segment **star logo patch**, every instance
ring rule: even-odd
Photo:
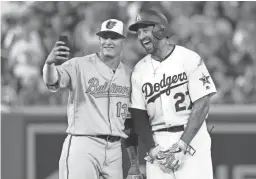
[[[202,73],[203,77],[198,79],[203,82],[203,85],[210,84],[209,77],[210,79],[210,76],[206,76],[203,74]],[[209,87],[208,85],[206,89],[209,89]]]

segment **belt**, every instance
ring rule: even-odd
[[[121,140],[121,137],[119,136],[103,135],[97,135],[94,137],[102,138],[100,139],[105,139],[107,141],[111,142],[115,142]]]
[[[86,138],[86,136],[97,137],[105,140],[111,142],[115,142],[121,140],[121,137],[119,136],[103,135],[87,135],[77,134],[73,134],[67,133],[72,136],[81,137],[85,136]]]
[[[185,129],[184,125],[179,125],[181,126],[172,126],[168,128],[164,128],[155,130],[154,132],[179,132],[184,131],[184,127]]]

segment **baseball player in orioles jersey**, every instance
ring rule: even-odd
[[[135,65],[132,75],[132,97],[131,112],[136,131],[144,143],[148,151],[146,167],[146,171],[147,179],[213,179],[212,163],[211,158],[211,140],[206,125],[205,120],[208,114],[210,96],[216,93],[216,88],[204,63],[200,56],[196,53],[184,47],[170,44],[168,40],[168,21],[164,15],[155,11],[150,10],[141,12],[137,16],[136,23],[131,25],[128,29],[137,32],[140,43],[144,47],[148,54]],[[163,159],[159,154],[159,150],[163,153],[167,151],[172,151],[169,170],[168,171],[169,162],[163,164],[159,161]],[[154,152],[158,152],[156,156]],[[146,136],[145,132],[148,132]]]
[[[85,56],[71,59],[59,66],[55,66],[56,60],[65,60],[69,59],[60,55],[69,55],[69,49],[63,42],[58,41],[46,61],[43,71],[44,80],[50,90],[56,92],[60,88],[65,88],[69,89],[69,96],[67,108],[68,126],[66,131],[68,134],[64,142],[59,164],[59,179],[119,179],[123,178],[122,161],[121,138],[125,138],[126,147],[131,161],[131,167],[127,176],[136,176],[140,178],[137,153],[137,144],[136,135],[125,133],[125,126],[129,126],[129,119],[126,120],[130,98],[130,79],[131,71],[121,60],[121,53],[125,37],[123,33],[123,23],[115,18],[102,22],[101,31],[97,33],[100,43],[100,52]]]

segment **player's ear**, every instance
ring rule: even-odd
[[[100,44],[102,43],[102,39],[99,35],[98,37],[99,41],[99,45]]]
[[[128,42],[127,38],[125,38],[121,41],[123,41],[122,44],[123,48],[127,43]]]
[[[127,38],[123,38],[123,44],[126,44],[128,42]]]

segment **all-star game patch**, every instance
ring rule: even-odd
[[[206,85],[206,88],[207,90],[210,89],[210,88],[211,87],[206,84],[210,84],[210,81],[209,80],[210,76],[207,76],[202,73],[203,76],[201,76],[203,77],[198,79],[203,82],[203,86],[205,86]]]

